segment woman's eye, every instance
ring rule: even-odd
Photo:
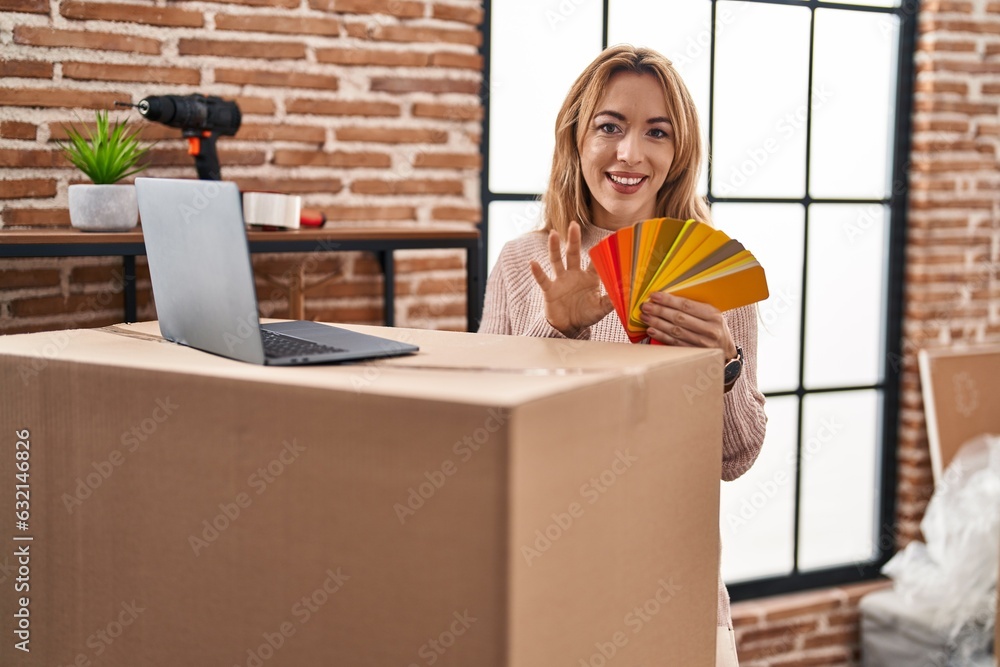
[[[668,138],[669,136],[667,132],[661,129],[652,129],[650,132],[651,135],[656,138]]]
[[[617,131],[617,125],[610,123],[601,124],[598,129],[602,132],[607,134],[611,134]]]

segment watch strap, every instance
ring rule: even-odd
[[[724,367],[724,385],[725,391],[729,391],[741,375],[743,363],[743,355],[741,347],[737,346],[736,350],[737,352],[736,357],[727,361]]]

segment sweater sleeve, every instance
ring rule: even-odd
[[[740,376],[731,390],[724,395],[722,480],[731,481],[743,475],[753,464],[760,452],[764,441],[767,419],[764,409],[765,398],[757,386],[757,328],[756,311],[753,305],[725,312],[725,316],[735,342],[743,351],[743,368]]]
[[[478,331],[480,333],[511,335],[512,331],[508,302],[507,290],[504,273],[504,254],[502,250],[500,258],[487,280],[482,319]]]

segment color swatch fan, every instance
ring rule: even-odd
[[[611,299],[617,313],[631,341],[637,343],[647,339],[647,326],[641,319],[640,307],[653,292],[660,291],[710,304],[723,311],[747,305],[768,298],[768,291],[764,270],[750,252],[723,232],[701,222],[660,218],[648,220],[617,231],[590,249],[589,255]]]

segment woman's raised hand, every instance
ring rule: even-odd
[[[553,273],[553,278],[534,260],[530,265],[533,276],[544,293],[545,301],[545,315],[550,325],[568,337],[575,337],[581,330],[598,322],[613,310],[613,305],[608,295],[602,295],[600,278],[592,264],[587,270],[581,269],[581,231],[578,222],[571,222],[568,232],[566,258],[563,262],[559,234],[554,230],[550,231],[548,239],[548,254]]]

